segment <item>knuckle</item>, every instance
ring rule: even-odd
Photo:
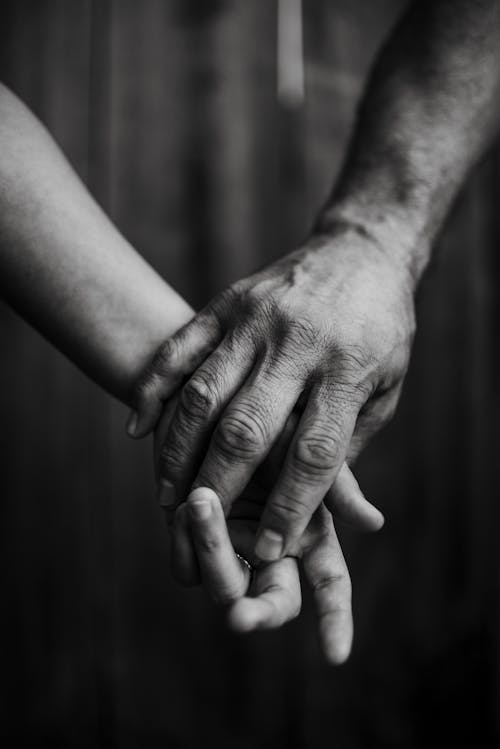
[[[136,383],[133,389],[133,399],[136,404],[149,400],[154,394],[153,380],[149,371],[146,371],[139,379]]]
[[[244,594],[240,587],[235,583],[231,584],[227,583],[225,584],[220,584],[217,589],[212,591],[212,598],[216,604],[226,606],[232,603],[238,599]]]
[[[224,300],[227,304],[233,304],[239,300],[245,293],[247,288],[247,284],[244,279],[240,279],[232,284],[220,294],[220,298]]]
[[[240,410],[228,414],[221,422],[215,436],[217,449],[225,456],[244,459],[254,457],[264,450],[266,446],[266,431],[261,420],[248,412]]]
[[[301,611],[301,604],[300,600],[296,601],[287,600],[283,607],[278,605],[277,601],[273,598],[267,598],[268,602],[271,609],[269,615],[269,626],[279,626],[298,617]],[[271,583],[264,588],[260,594],[264,594],[278,597],[282,597],[285,591],[282,585],[277,583]]]
[[[217,407],[217,398],[213,388],[209,383],[209,379],[204,375],[198,373],[189,380],[182,390],[180,400],[182,407],[187,414],[191,417],[199,420],[208,417]]]
[[[204,534],[197,537],[196,541],[196,545],[200,551],[207,555],[214,556],[212,555],[217,555],[221,548],[221,542],[220,538],[215,535],[208,534]]]
[[[261,334],[263,330],[270,330],[274,328],[276,322],[279,317],[279,304],[271,290],[262,287],[259,283],[244,289],[241,293],[239,302],[240,308],[249,326],[249,331],[253,331]]]
[[[348,401],[355,402],[366,399],[372,394],[380,366],[379,358],[364,346],[351,343],[342,349],[335,361],[336,370],[333,374],[334,381],[338,383],[338,387]]]
[[[306,350],[315,349],[320,339],[320,335],[316,325],[311,321],[304,317],[299,317],[294,320],[289,320],[289,330],[295,343],[299,345],[301,348]]]
[[[281,308],[272,312],[272,327],[277,350],[297,367],[299,371],[309,370],[312,362],[317,361],[320,354],[324,349],[324,343],[322,334],[314,323],[303,316],[293,316],[290,311]]]
[[[240,290],[240,297],[244,306],[249,312],[260,308],[266,296],[264,295],[258,284],[248,286]]]
[[[246,287],[245,282],[241,280],[232,285],[219,294],[215,301],[214,307],[219,310],[223,317],[232,317],[235,309],[242,309],[242,300],[244,299],[246,292]]]
[[[159,469],[160,475],[169,478],[182,474],[185,463],[185,454],[178,440],[172,440],[162,447],[159,458]]]
[[[146,403],[155,400],[162,400],[161,376],[153,368],[153,364],[145,370],[136,383],[133,389],[133,399],[136,404]]]
[[[177,349],[176,341],[171,338],[163,342],[160,346],[153,360],[152,365],[153,371],[161,374],[167,370],[171,363]]]
[[[162,400],[164,396],[163,387],[164,377],[172,372],[172,364],[173,352],[176,345],[170,338],[162,344],[152,360],[139,378],[133,389],[133,398],[136,403],[147,402],[153,399]]]
[[[342,349],[342,363],[347,371],[358,372],[359,370],[363,371],[369,369],[378,364],[377,357],[364,345],[351,342]]]
[[[343,589],[344,593],[349,594],[351,587],[351,582],[347,570],[339,570],[338,572],[321,576],[318,580],[314,581],[313,586],[312,584],[313,593],[320,594],[331,591],[333,588],[337,589],[340,587]]]
[[[320,610],[320,616],[329,615],[333,613],[342,613],[347,614],[351,612],[352,592],[351,580],[347,568],[331,573],[324,573],[312,582],[312,591]]]
[[[310,509],[308,503],[303,499],[301,495],[294,496],[289,493],[281,492],[280,497],[275,499],[269,506],[268,511],[272,519],[274,525],[283,528],[283,526],[302,524],[304,518],[310,514]]]
[[[333,471],[337,463],[338,457],[338,441],[330,434],[318,434],[309,435],[298,441],[295,447],[293,458],[294,468],[302,475],[311,475],[321,477],[328,475]]]

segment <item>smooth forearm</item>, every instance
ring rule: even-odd
[[[431,245],[462,182],[470,169],[487,147],[498,127],[500,98],[500,2],[496,0],[438,0],[413,3],[378,58],[359,109],[357,124],[342,174],[316,226],[316,232],[325,233],[340,223],[350,223],[369,234],[411,270],[417,280],[427,262]]]
[[[0,291],[12,306],[94,379],[123,400],[128,400],[132,385],[161,341],[173,333],[193,315],[191,309],[153,270],[118,232],[89,194],[45,129],[10,91],[0,86]]]

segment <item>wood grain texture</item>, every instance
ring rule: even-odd
[[[387,526],[377,538],[343,534],[355,588],[356,644],[351,662],[337,671],[321,663],[309,598],[302,617],[281,632],[236,638],[201,592],[180,590],[169,578],[166,536],[154,499],[149,444],[131,444],[123,434],[124,409],[111,401],[6,308],[0,309],[0,333],[4,352],[0,377],[2,471],[1,538],[2,622],[0,690],[0,734],[13,746],[197,748],[207,744],[229,749],[420,748],[432,737],[443,744],[493,746],[500,736],[497,705],[500,698],[498,504],[499,325],[500,155],[496,148],[478,168],[454,208],[419,299],[420,326],[406,390],[396,420],[367,451],[357,470],[367,494],[387,514]],[[340,165],[355,108],[373,55],[405,4],[402,0],[359,2],[312,0],[305,5],[306,104],[298,111],[283,111],[276,101],[276,3],[272,0],[188,0],[69,0],[4,0],[0,13],[0,77],[40,115],[97,198],[140,252],[198,308],[227,284],[296,245],[305,234]]]

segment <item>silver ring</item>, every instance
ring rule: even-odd
[[[237,557],[244,566],[248,569],[250,577],[250,584],[252,583],[255,571],[255,567],[242,555],[237,552],[235,552]]]

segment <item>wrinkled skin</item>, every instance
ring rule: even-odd
[[[207,486],[218,494],[227,513],[281,433],[293,409],[300,418],[262,514],[255,552],[261,560],[272,561],[290,553],[344,464],[356,456],[370,437],[388,421],[395,409],[408,363],[414,329],[414,282],[410,271],[359,227],[341,226],[335,231],[311,239],[304,247],[222,293],[162,347],[137,387],[138,436],[154,427],[165,401],[185,382],[159,457],[159,472],[164,482],[174,484],[180,500],[195,486]]]
[[[283,437],[264,466],[259,469],[242,496],[235,501],[227,522],[219,499],[210,489],[198,488],[175,510],[168,513],[173,524],[172,545],[172,567],[174,575],[182,585],[193,585],[202,581],[205,588],[216,602],[228,606],[230,623],[234,629],[244,632],[256,629],[279,627],[299,614],[301,607],[301,588],[299,576],[299,565],[313,591],[317,614],[320,643],[326,660],[333,664],[340,664],[349,656],[353,633],[350,578],[330,513],[323,504],[317,509],[302,536],[285,558],[272,562],[260,562],[253,554],[255,536],[262,510],[276,471],[284,456],[287,440]],[[252,581],[247,567],[236,556],[235,549],[256,566]]]

